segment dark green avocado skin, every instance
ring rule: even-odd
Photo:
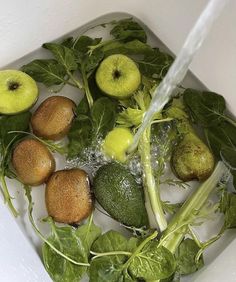
[[[116,220],[128,226],[138,227],[149,226],[147,213],[145,208],[143,191],[141,186],[137,184],[133,176],[126,168],[121,165],[117,163],[111,163],[101,166],[95,176],[93,185],[95,196],[97,200],[104,209],[107,212]]]

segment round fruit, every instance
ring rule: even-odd
[[[92,213],[93,203],[90,190],[89,180],[88,176],[86,172],[80,169],[71,169],[69,170],[63,170],[55,172],[50,178],[46,185],[45,200],[48,213],[55,221],[69,224],[78,223],[85,219]]]
[[[66,136],[71,126],[74,116],[76,106],[74,102],[70,99],[66,97],[60,96],[52,96],[43,101],[41,104],[32,116],[31,121],[32,130],[36,136],[42,137],[46,139],[54,140],[58,140]]]
[[[133,136],[130,130],[126,128],[114,128],[113,130],[108,133],[104,141],[103,148],[105,154],[113,159],[114,159],[121,162],[125,162],[126,160],[126,152],[130,145],[132,144],[133,140]]]
[[[25,73],[17,70],[2,70],[0,73],[0,114],[14,114],[22,112],[32,107],[38,98],[38,88],[35,81],[31,77]]]
[[[137,66],[133,60],[126,56],[121,54],[115,54],[108,57],[102,61],[97,70],[96,75],[96,80],[97,84],[102,91],[106,94],[112,97],[120,99],[125,99],[131,96],[133,92],[137,90],[141,82],[141,75],[139,70]]]
[[[12,159],[12,163],[18,177],[22,183],[34,186],[36,186],[44,183],[53,172],[55,169],[55,161],[52,155],[45,145],[38,141],[34,139],[26,139],[18,143],[13,152]]]

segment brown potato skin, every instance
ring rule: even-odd
[[[32,139],[25,139],[16,145],[13,152],[12,159],[12,163],[17,175],[21,181],[23,183],[28,185],[35,186],[43,184],[53,172],[55,169],[55,162],[54,158],[51,153],[46,146],[39,141]]]
[[[93,207],[93,203],[90,190],[89,180],[88,176],[86,172],[80,169],[75,168],[75,169],[66,170],[62,170],[54,172],[49,179],[46,186],[45,197],[46,206],[48,213],[55,221],[63,223],[72,224],[78,223],[87,218],[91,214]]]
[[[46,139],[53,140],[59,140],[66,136],[71,126],[74,117],[74,113],[76,106],[74,102],[70,99],[66,97],[60,96],[52,96],[43,101],[37,109],[32,116],[31,121],[31,125],[33,132],[36,136],[42,137]]]

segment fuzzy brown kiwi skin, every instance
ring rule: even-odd
[[[19,142],[16,146],[13,151],[12,158],[12,164],[15,170],[16,174],[22,183],[33,186],[37,186],[42,184],[46,182],[49,177],[55,169],[55,160],[53,156],[46,146],[39,141],[32,139],[24,139],[23,141]]]
[[[74,168],[76,169],[63,170],[57,171],[53,173],[47,182],[45,193],[45,198],[46,206],[48,213],[55,221],[63,223],[72,224],[77,224],[88,217],[92,213],[93,207],[93,201],[90,189],[90,185],[88,176],[86,172],[80,169]]]
[[[43,101],[37,109],[33,114],[31,120],[31,125],[33,132],[36,136],[42,137],[46,139],[53,140],[59,140],[66,136],[71,126],[73,120],[75,116],[75,112],[76,106],[74,102],[70,99],[66,97],[60,96],[52,96]]]

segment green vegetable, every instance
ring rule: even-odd
[[[207,214],[211,211],[208,206],[204,210],[204,205],[206,205],[209,197],[212,192],[216,187],[218,183],[222,181],[228,173],[228,169],[222,162],[218,162],[214,170],[214,171],[208,179],[189,197],[171,220],[160,241],[160,245],[164,246],[173,253],[175,253],[180,244],[187,233],[191,230],[191,226],[198,224],[205,218]],[[206,248],[203,244],[202,249]],[[197,239],[195,235],[193,239]]]
[[[230,117],[225,113],[226,109],[226,104],[224,99],[221,95],[211,92],[202,92],[190,89],[187,89],[184,93],[183,98],[184,102],[194,121],[204,127],[205,127],[205,135],[209,146],[213,152],[216,158],[223,160],[231,169],[235,168],[236,150],[235,151],[236,143],[236,122]],[[234,182],[236,180],[235,175],[234,177]]]
[[[132,174],[124,167],[117,163],[110,163],[99,168],[94,179],[94,183],[93,184],[95,196],[98,201],[105,210],[115,219],[119,221],[128,226],[140,227],[144,226],[148,227],[148,219],[144,203],[144,198],[142,189],[136,182]]]
[[[142,251],[135,256],[129,267],[129,273],[135,277],[144,279],[145,281],[150,280],[164,279],[168,277],[174,272],[176,267],[176,263],[174,258],[170,251],[169,251],[164,247],[159,245],[158,241],[152,241],[142,249]]]
[[[190,274],[197,271],[199,269],[204,265],[203,257],[201,255],[201,258],[197,261],[196,262],[196,257],[200,249],[199,247],[193,239],[187,238],[181,242],[179,247],[175,255],[176,255],[178,271],[181,275],[185,275]]]
[[[146,76],[152,78],[157,78],[162,79],[165,75],[167,72],[173,61],[173,57],[166,53],[162,52],[157,48],[152,51],[153,52],[148,52],[144,57],[142,60],[136,60],[139,66],[141,73]]]
[[[15,177],[14,173],[11,169],[11,158],[12,150],[17,141],[18,141],[22,138],[22,134],[20,133],[9,134],[10,131],[25,131],[28,129],[31,116],[30,112],[25,112],[20,114],[8,116],[4,116],[0,117],[0,157],[1,155],[0,163],[0,180],[2,188],[1,191],[3,193],[4,201],[9,207],[15,217],[19,214],[14,207],[12,202],[12,198],[9,193],[6,182],[5,177],[7,176],[11,177]]]
[[[129,241],[116,232],[107,232],[99,238],[95,242],[92,248],[100,251],[100,253],[92,251],[92,253],[96,255],[92,260],[90,268],[90,281],[136,281],[140,278],[156,280],[158,279],[170,277],[175,270],[176,266],[174,257],[166,248],[158,246],[158,241],[151,241],[156,237],[157,233],[155,232],[138,245],[135,245],[132,249],[132,253],[128,251],[130,244],[130,239]]]
[[[65,83],[67,82],[66,71],[64,67],[55,60],[53,59],[47,59],[43,60],[35,60],[26,65],[24,65],[21,69],[28,74],[34,79],[39,82],[43,83],[48,87]]]
[[[106,135],[114,126],[116,114],[116,104],[110,99],[106,97],[103,97],[96,100],[90,112],[89,111],[87,105],[84,100],[79,104],[76,111],[77,115],[73,122],[70,130],[68,134],[69,143],[68,146],[68,155],[70,158],[81,154],[84,149],[94,145],[101,137],[103,139]]]
[[[140,41],[145,43],[147,39],[146,33],[139,23],[136,22],[131,18],[127,19],[123,19],[117,22],[110,32],[110,33],[115,39],[126,42],[131,40],[136,39],[140,40]]]
[[[44,264],[46,269],[53,280],[57,282],[68,281],[77,281],[79,282],[86,271],[86,266],[80,266],[73,264],[69,261],[67,259],[63,258],[52,250],[50,246],[46,243],[44,243],[42,248],[43,258]],[[51,243],[55,247],[61,251],[64,254],[74,260],[86,263],[88,263],[88,258],[82,241],[77,235],[74,228],[69,226],[65,227],[57,227],[51,220],[51,234],[47,241]]]

